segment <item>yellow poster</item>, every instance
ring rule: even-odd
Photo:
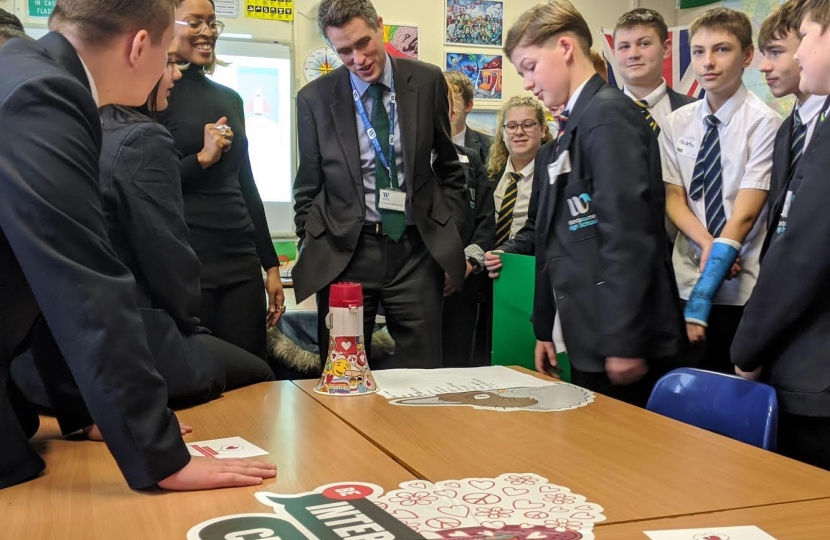
[[[294,0],[245,0],[246,4],[246,16],[250,18],[283,21],[294,21]]]

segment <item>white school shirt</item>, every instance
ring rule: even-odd
[[[672,111],[670,100],[667,91],[667,82],[663,79],[660,85],[644,98],[648,104],[647,108],[653,118],[661,128],[665,119]],[[624,87],[624,93],[630,97],[633,101],[639,101],[639,99],[631,93],[627,87]]]
[[[535,162],[535,158],[526,166],[518,172],[524,177],[517,182],[518,193],[513,212],[513,219],[510,230],[509,239],[514,238],[524,225],[527,219],[529,204],[531,196]],[[509,173],[515,172],[512,162],[508,157],[506,165],[505,171],[498,183],[494,193],[495,209],[495,217],[497,223],[501,206],[510,178]]]
[[[796,110],[798,110],[801,120],[807,127],[807,131],[805,137],[805,151],[811,139],[827,96],[812,95],[801,105],[796,104]]]
[[[782,119],[757,96],[742,86],[714,115],[719,119],[718,130],[721,155],[723,204],[727,220],[731,218],[733,205],[739,189],[769,190],[774,140]],[[705,117],[712,113],[707,100],[703,99],[679,109],[668,115],[662,125],[659,139],[664,182],[683,186],[689,194],[697,154],[706,130]],[[741,273],[735,278],[724,282],[714,300],[714,304],[742,306],[746,303],[757,280],[760,265],[759,258],[766,231],[766,205],[752,229],[745,239],[741,251]],[[701,249],[680,233],[675,244],[672,260],[681,299],[688,299],[700,275],[699,266]],[[705,200],[704,196],[696,201],[687,196],[687,204],[701,223],[706,224]]]

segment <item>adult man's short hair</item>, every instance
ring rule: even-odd
[[[174,0],[58,0],[48,21],[50,30],[61,32],[75,32],[78,38],[92,46],[108,45],[114,38],[123,34],[145,30],[149,33],[152,44],[157,44],[172,22],[178,1]]]
[[[318,28],[321,35],[328,41],[326,34],[326,28],[331,27],[340,28],[356,17],[362,18],[372,30],[377,30],[379,19],[377,12],[370,0],[323,0],[318,9]]]

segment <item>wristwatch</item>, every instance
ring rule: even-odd
[[[472,257],[468,257],[467,262],[472,266],[473,270],[472,274],[477,274],[481,272],[483,268],[480,264],[476,259]]]

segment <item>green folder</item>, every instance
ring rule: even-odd
[[[531,256],[512,254],[500,254],[502,269],[498,278],[493,281],[493,319],[491,365],[516,365],[535,370],[534,356],[536,340],[531,319],[533,303],[535,276],[535,258]],[[560,372],[559,376],[563,380],[570,382],[570,366],[566,352],[561,352],[556,355]]]

